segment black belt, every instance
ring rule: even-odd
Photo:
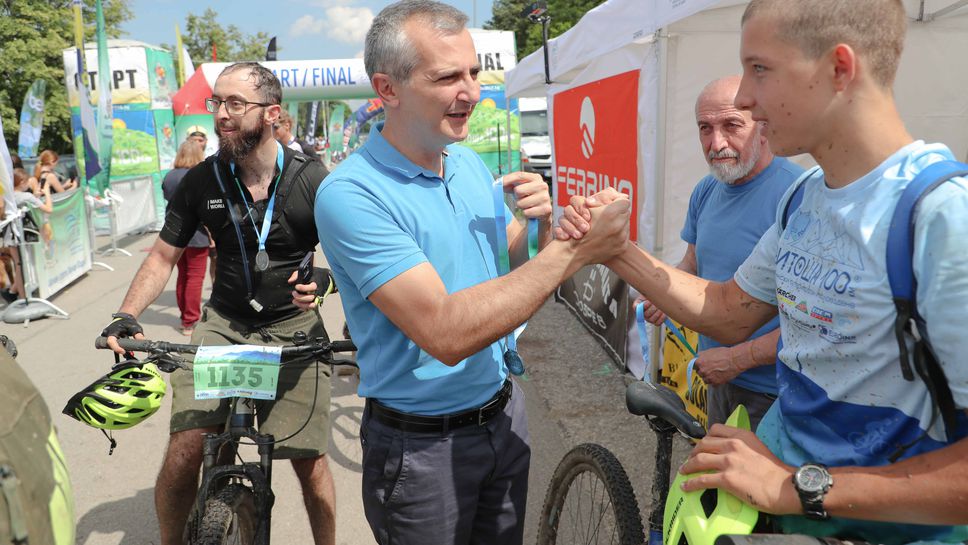
[[[503,410],[511,396],[512,384],[509,378],[497,393],[488,401],[478,408],[459,413],[444,415],[419,415],[398,411],[381,404],[377,401],[371,399],[367,400],[372,415],[383,424],[402,431],[411,432],[434,433],[446,433],[450,430],[475,425],[484,425]]]

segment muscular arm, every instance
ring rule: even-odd
[[[626,198],[595,211],[598,224],[582,241],[552,241],[534,258],[507,275],[449,294],[437,273],[429,263],[420,264],[386,282],[369,296],[370,301],[414,342],[430,355],[447,365],[454,365],[504,336],[531,316],[559,284],[587,263],[597,263],[619,254],[627,245],[629,204]]]
[[[613,270],[672,318],[687,326],[724,344],[735,344],[746,339],[757,329],[776,315],[776,307],[754,298],[746,293],[732,280],[722,283],[707,281],[661,262],[637,246],[629,245],[622,255],[606,264]]]
[[[824,499],[824,507],[832,516],[888,522],[943,525],[968,524],[968,512],[963,508],[968,494],[968,438],[957,443],[886,466],[830,468],[834,483]],[[683,489],[690,491],[706,488],[724,488],[760,510],[776,514],[804,514],[792,482],[794,468],[778,460],[752,432],[715,424],[705,439],[698,444],[679,472],[686,474],[705,471],[711,472],[691,478]]]
[[[137,316],[160,295],[168,281],[172,271],[184,249],[169,244],[158,238],[133,279],[119,311]]]
[[[554,241],[537,256],[507,275],[449,294],[437,273],[429,263],[423,263],[393,278],[370,295],[370,301],[412,340],[430,355],[448,365],[453,365],[486,347],[511,331],[530,317],[562,281],[576,272],[581,265],[575,260],[576,252],[574,243]]]

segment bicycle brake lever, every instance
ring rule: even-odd
[[[189,370],[189,367],[186,360],[170,353],[154,353],[147,357],[144,361],[154,363],[159,370],[167,373],[171,373],[178,369]]]

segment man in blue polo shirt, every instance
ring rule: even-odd
[[[453,143],[466,139],[468,120],[481,92],[476,77],[480,67],[463,12],[441,3],[404,1],[381,10],[367,34],[364,58],[368,75],[386,110],[386,122],[374,127],[365,145],[327,178],[316,194],[315,213],[323,249],[338,281],[347,322],[359,349],[360,395],[368,399],[362,423],[364,509],[376,539],[380,544],[475,543],[522,543],[530,452],[523,394],[508,378],[506,336],[532,315],[560,283],[584,264],[601,261],[622,251],[627,242],[628,200],[604,207],[589,240],[561,242],[550,237],[551,204],[546,185],[538,175],[515,173],[503,177],[503,191],[512,192],[524,217],[539,220],[540,253],[505,276],[499,276],[500,229],[505,229],[512,259],[527,250],[527,237],[503,204],[496,212],[492,175],[474,152]]]
[[[778,204],[788,188],[804,170],[783,157],[774,156],[759,123],[754,122],[749,112],[740,110],[733,104],[742,77],[728,76],[709,83],[700,93],[695,106],[700,142],[711,172],[693,190],[681,237],[689,245],[677,268],[711,281],[721,282],[729,280],[750,254],[763,234],[773,225]],[[777,396],[775,361],[780,332],[778,318],[773,318],[744,342],[733,345],[724,345],[705,335],[700,336],[695,370],[707,384],[707,405],[708,425],[725,422],[737,405],[743,404],[749,412],[754,430]],[[663,323],[666,315],[646,300],[645,318],[656,326]]]

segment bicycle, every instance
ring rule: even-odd
[[[636,380],[626,388],[626,406],[631,414],[645,417],[656,436],[656,454],[648,526],[649,534],[646,538],[635,494],[626,472],[616,457],[605,446],[589,443],[578,445],[565,455],[553,474],[543,505],[538,528],[538,545],[566,545],[610,543],[621,545],[713,545],[871,545],[860,541],[842,541],[838,539],[773,533],[768,516],[761,516],[754,526],[745,521],[735,527],[744,528],[743,535],[703,535],[703,530],[685,529],[676,540],[666,532],[669,521],[675,519],[678,505],[670,513],[666,513],[666,501],[669,495],[673,438],[677,432],[689,440],[701,440],[705,435],[705,428],[687,412],[681,398],[673,391],[664,386]],[[700,495],[703,510],[708,517],[716,507],[718,491],[710,488]]]
[[[191,545],[270,545],[271,511],[275,498],[271,488],[272,458],[275,444],[298,434],[310,420],[289,436],[278,441],[270,434],[259,433],[255,420],[255,405],[251,397],[238,395],[230,397],[230,412],[224,432],[205,434],[203,446],[203,462],[202,477],[185,530],[184,540]],[[322,337],[310,339],[302,332],[296,332],[292,345],[281,347],[281,365],[309,358],[332,366],[345,365],[356,367],[355,360],[336,358],[335,353],[356,352],[356,346],[349,340],[329,341]],[[159,370],[173,372],[178,369],[188,369],[187,361],[176,354],[195,354],[200,347],[196,345],[124,338],[118,340],[121,347],[128,352],[145,352],[150,355],[143,361],[155,363]],[[237,451],[240,445],[257,445],[259,462],[244,462]],[[236,373],[234,386],[251,386],[244,373]],[[99,349],[108,349],[105,337],[98,337],[94,345]],[[263,350],[264,346],[233,345],[232,349],[243,350],[248,348]],[[232,383],[227,374],[215,375],[222,382]]]

